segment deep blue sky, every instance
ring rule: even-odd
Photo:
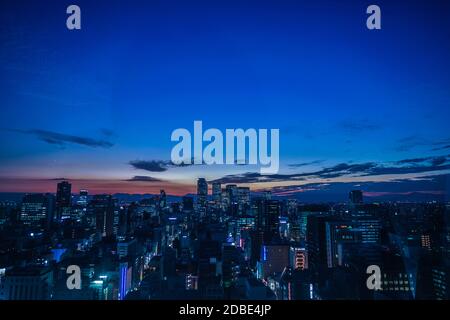
[[[89,186],[95,180],[108,179],[122,182],[135,176],[150,176],[167,181],[187,184],[201,174],[211,180],[256,170],[248,167],[198,167],[172,168],[158,172],[133,167],[129,161],[169,160],[171,147],[170,134],[176,127],[192,128],[193,120],[202,120],[206,128],[280,128],[282,174],[316,172],[342,164],[375,163],[382,168],[429,165],[432,173],[446,173],[448,160],[433,162],[434,158],[449,154],[450,78],[450,5],[448,1],[179,1],[129,1],[3,1],[0,6],[0,87],[1,115],[0,166],[1,190],[25,190],[21,181],[29,179],[51,179],[63,177],[81,180]],[[65,28],[66,8],[71,3],[81,6],[82,30],[70,31]],[[371,31],[366,28],[366,7],[371,4],[380,5],[382,13],[382,30]],[[141,181],[122,184],[125,189],[133,191],[148,186]],[[428,172],[421,168],[402,176],[395,170],[396,178],[412,178],[417,173],[424,175]],[[421,158],[422,162],[397,163],[396,161]],[[337,178],[346,178],[349,172],[344,170]],[[318,174],[312,182],[318,182],[325,177]],[[381,180],[379,173],[371,180]],[[279,182],[292,180],[285,176]],[[288,165],[307,164],[293,168]],[[374,172],[361,171],[367,176]],[[444,168],[431,167],[437,163]]]

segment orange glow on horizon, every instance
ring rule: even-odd
[[[88,190],[89,194],[113,194],[117,193],[138,194],[159,194],[160,190],[164,189],[168,195],[182,196],[186,194],[196,192],[196,185],[189,185],[170,182],[149,182],[135,181],[109,180],[67,179],[72,185],[72,192],[75,193],[82,189]],[[2,178],[0,184],[0,192],[46,193],[55,193],[57,183],[63,180],[43,179],[24,179]]]

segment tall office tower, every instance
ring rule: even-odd
[[[238,203],[241,205],[249,205],[250,203],[250,188],[248,187],[238,187],[237,191],[238,197]]]
[[[222,190],[221,196],[222,200],[221,203],[222,209],[226,210],[228,209],[230,205],[230,201],[228,191],[226,190]]]
[[[182,199],[183,207],[183,211],[193,211],[194,208],[193,203],[193,199],[192,197],[184,196]]]
[[[231,205],[237,202],[237,185],[233,184],[230,184],[226,186],[226,189],[228,196],[230,204]]]
[[[264,191],[264,196],[265,200],[270,200],[272,199],[272,195],[271,191]]]
[[[167,205],[167,199],[166,194],[164,190],[160,190],[159,205],[160,208],[165,208]]]
[[[306,248],[302,247],[292,246],[290,248],[290,266],[291,266],[293,270],[303,270],[308,269],[308,257]]]
[[[213,200],[216,206],[217,206],[221,205],[222,191],[220,182],[214,182],[212,185],[212,190]]]
[[[96,218],[96,227],[103,237],[108,237],[114,235],[114,229],[115,209],[114,200],[111,195],[95,195],[91,201],[90,205]]]
[[[297,212],[297,206],[298,208],[297,200],[295,199],[289,199],[287,202],[287,212],[289,217],[294,218],[296,216]]]
[[[54,196],[50,194],[28,194],[30,195],[25,195],[22,201],[20,216],[20,220],[26,225],[35,226],[45,227],[49,226],[53,218]]]
[[[352,223],[354,230],[360,232],[360,244],[361,250],[360,257],[364,259],[366,263],[373,264],[379,264],[382,258],[380,246],[381,244],[381,239],[382,223],[380,217],[368,214],[364,215],[360,214],[352,215]],[[395,237],[390,240],[394,241]]]
[[[327,255],[327,264],[329,268],[337,267],[338,266],[342,266],[344,261],[344,257],[349,254],[348,250],[351,250],[361,242],[361,235],[360,231],[356,229],[350,221],[338,220],[340,221],[329,221],[325,222],[326,241]]]
[[[222,285],[224,289],[226,297],[224,298],[230,298],[228,289],[233,287],[237,283],[239,274],[239,254],[237,249],[234,245],[228,244],[224,244],[222,248]]]
[[[281,273],[290,264],[289,259],[289,249],[290,249],[289,245],[277,245],[271,244],[269,245],[263,245],[261,249],[261,257],[257,265],[257,277],[260,279],[267,279],[267,277],[276,273]]]
[[[265,240],[267,244],[274,240],[279,238],[279,226],[280,206],[280,202],[277,200],[266,200],[265,203],[265,218],[266,223],[264,233],[265,231]]]
[[[63,181],[57,184],[56,203],[56,212],[57,216],[56,217],[57,221],[61,221],[62,219],[70,217],[71,203],[71,184],[67,181]]]
[[[88,190],[82,190],[84,189],[80,190],[79,195],[77,202],[77,204],[83,207],[86,207],[88,203]]]
[[[118,300],[124,300],[128,292],[130,291],[132,282],[132,266],[128,266],[128,262],[120,262],[119,265],[119,285]]]
[[[15,218],[16,217],[12,217],[14,211],[14,216],[15,216],[16,202],[12,201],[0,201],[0,227],[5,224],[9,221],[15,222]]]
[[[362,204],[363,202],[363,192],[360,190],[352,190],[349,194],[349,199],[351,204],[355,205],[358,204]]]
[[[265,200],[261,198],[256,198],[253,203],[253,210],[256,214],[256,229],[263,232],[264,236],[264,243],[267,244],[279,238],[279,226],[280,206],[280,202],[277,200]]]
[[[331,220],[331,217],[329,216],[318,214],[312,214],[307,216],[307,240],[308,262],[309,267],[316,271],[328,268],[327,250],[326,227],[326,222]]]
[[[198,257],[197,273],[199,277],[198,287],[202,296],[208,296],[216,291],[217,298],[223,298],[223,293],[219,292],[221,288],[220,272],[218,272],[219,261],[221,260],[221,247],[219,242],[209,239],[201,241],[199,244]]]
[[[27,267],[16,267],[7,271],[0,287],[0,300],[51,300],[53,289],[53,270],[47,267],[29,266]]]
[[[198,203],[200,207],[205,207],[206,205],[208,193],[208,185],[205,179],[203,178],[199,178],[197,182],[197,189]]]

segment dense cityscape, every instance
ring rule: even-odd
[[[388,300],[409,300],[416,299],[439,300],[450,298],[450,204],[434,202],[420,203],[365,203],[362,190],[354,190],[340,203],[305,204],[295,199],[277,197],[268,192],[258,192],[233,184],[223,185],[200,178],[197,182],[197,194],[180,197],[168,196],[162,189],[159,195],[145,196],[133,199],[106,194],[90,195],[86,189],[74,195],[70,181],[57,182],[56,193],[24,194],[21,201],[4,200],[0,204],[0,300],[197,300],[201,299],[282,300],[333,300],[337,299]],[[374,265],[381,269],[381,290],[370,290],[367,285],[367,268]],[[70,290],[67,285],[68,267],[74,265],[81,269],[81,288]]]
[[[280,319],[330,313],[332,318],[405,318],[417,311],[446,314],[450,297],[450,0],[341,0],[237,0],[126,0],[90,1],[18,0],[0,2],[0,306],[4,317],[24,311],[43,316],[93,318],[104,318],[109,311],[116,317],[159,317],[179,319]]]

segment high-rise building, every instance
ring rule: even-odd
[[[331,268],[343,265],[344,257],[347,248],[351,248],[361,242],[361,233],[358,229],[354,228],[352,224],[348,221],[336,220],[338,221],[329,221],[325,222],[326,241],[327,255],[327,264],[329,268]]]
[[[192,197],[184,196],[182,199],[183,207],[183,211],[193,211],[194,208],[193,203],[193,199]]]
[[[121,262],[119,265],[119,290],[118,299],[120,300],[124,300],[127,294],[130,290],[131,289],[132,273],[132,266],[129,266],[128,262]]]
[[[236,283],[238,279],[239,273],[239,256],[238,251],[235,245],[229,244],[224,244],[222,248],[222,284],[225,290],[226,295],[228,293],[226,289],[233,287]]]
[[[237,194],[238,192],[238,203],[241,205],[249,205],[250,203],[250,188],[248,187],[238,187]]]
[[[49,225],[53,218],[54,195],[49,194],[29,194],[24,196],[21,207],[20,215],[20,219],[24,224],[32,226],[39,226],[44,227]]]
[[[292,246],[290,248],[290,265],[293,270],[303,270],[308,269],[308,261],[307,252],[306,248],[302,247]]]
[[[222,194],[221,183],[219,182],[213,182],[212,186],[212,190],[213,200],[216,205],[221,205]]]
[[[77,204],[83,207],[86,207],[88,203],[88,190],[81,189],[79,193],[79,198],[78,196]]]
[[[57,221],[60,221],[65,218],[69,218],[71,213],[70,214],[71,206],[71,184],[67,181],[61,181],[61,182],[57,184],[56,201],[56,217]]]
[[[198,204],[202,207],[206,205],[208,193],[208,185],[206,179],[202,178],[199,178],[197,182],[197,188]]]
[[[114,235],[114,227],[115,209],[114,200],[111,195],[95,195],[92,200],[90,204],[91,208],[96,219],[96,227],[103,237],[108,237]]]
[[[263,198],[255,198],[252,203],[252,209],[253,213],[256,217],[256,224],[255,222],[256,229],[264,234],[264,243],[268,244],[274,240],[279,239],[279,232],[280,202],[277,200],[266,200]]]
[[[0,300],[50,300],[52,295],[53,287],[53,270],[47,267],[25,267],[21,268],[14,268],[7,271],[0,285]]]
[[[263,279],[275,273],[281,273],[289,264],[289,245],[264,245],[261,249],[261,256],[257,266],[257,275],[259,279]]]
[[[330,216],[318,214],[312,214],[307,216],[307,233],[306,237],[307,241],[308,261],[309,268],[311,268],[315,271],[317,271],[328,267],[327,245],[326,224],[327,222],[333,220]]]
[[[230,205],[237,202],[237,185],[233,184],[230,184],[226,186],[226,192],[227,192]]]
[[[160,208],[165,208],[167,205],[167,199],[166,192],[164,190],[160,190],[159,205]]]
[[[349,193],[349,197],[350,203],[355,205],[358,204],[362,204],[363,202],[363,192],[360,190],[353,190]]]

